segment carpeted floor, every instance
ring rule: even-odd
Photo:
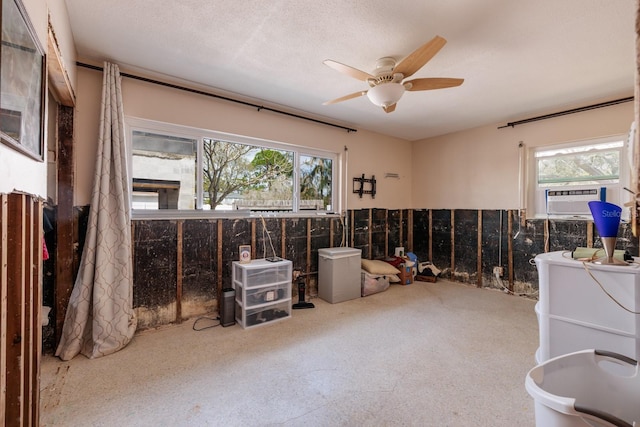
[[[181,324],[138,333],[124,351],[92,361],[80,355],[68,363],[48,355],[42,359],[41,424],[45,426],[404,426],[534,426],[534,402],[523,386],[527,371],[535,365],[535,351],[538,345],[538,329],[533,300],[443,280],[436,283],[417,282],[407,286],[395,285],[382,293],[333,305],[314,298],[315,309],[295,310],[291,319],[243,331],[238,325],[194,331],[194,319]],[[216,323],[205,319],[196,323],[198,328]]]

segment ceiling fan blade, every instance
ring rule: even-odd
[[[396,111],[395,110],[397,103],[395,103],[388,107],[382,107],[383,109],[386,113],[390,113],[394,111]]]
[[[357,79],[362,81],[366,81],[370,79],[375,79],[375,77],[365,72],[344,64],[331,60],[326,60],[322,62],[328,66],[340,72]]]
[[[394,73],[402,73],[405,78],[411,76],[426,64],[429,60],[433,58],[446,43],[445,39],[439,36],[435,36],[434,38],[420,47],[405,58],[394,68]]]
[[[328,101],[324,102],[323,105],[329,105],[337,103],[351,99],[366,95],[367,91],[361,91],[353,93]]]
[[[404,83],[406,91],[418,91],[438,89],[460,86],[464,81],[464,79],[456,78],[419,78]]]

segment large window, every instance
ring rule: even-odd
[[[569,144],[535,148],[532,152],[532,165],[535,201],[534,205],[536,215],[576,215],[585,214],[589,217],[588,200],[604,200],[621,206],[627,199],[626,195],[629,175],[626,157],[626,141],[624,136],[584,141]]]
[[[336,204],[335,197],[338,186],[336,169],[338,155],[332,153],[274,142],[135,119],[127,119],[131,144],[132,209],[147,211],[165,209],[190,210],[296,212],[311,211],[334,212]]]
[[[622,140],[617,141],[542,150],[536,151],[537,173],[538,186],[546,187],[559,186],[568,186],[590,184],[614,184],[620,181],[621,149],[624,144]]]

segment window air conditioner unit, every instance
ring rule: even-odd
[[[606,187],[598,187],[600,188],[577,189],[546,190],[546,198],[547,214],[552,215],[591,215],[588,202],[593,200],[600,201],[606,201]]]

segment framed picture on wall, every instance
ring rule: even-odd
[[[38,40],[21,0],[0,0],[2,7],[1,32],[2,36],[0,48],[1,59],[0,64],[0,136],[1,142],[39,161],[43,161],[43,148],[45,61],[44,51]]]

